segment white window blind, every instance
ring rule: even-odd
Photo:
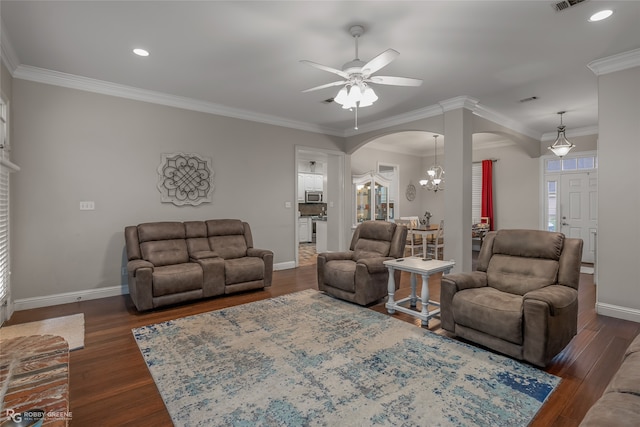
[[[9,270],[9,249],[8,245],[9,241],[9,171],[4,165],[0,165],[0,305],[4,305],[8,296]]]
[[[9,199],[10,173],[19,170],[19,167],[15,165],[8,160],[9,143],[9,136],[8,105],[2,96],[0,96],[0,325],[10,316],[12,311],[10,297],[10,225],[9,216],[10,210]]]
[[[472,218],[473,224],[479,223],[482,215],[481,213],[482,193],[482,163],[473,163],[472,166]]]

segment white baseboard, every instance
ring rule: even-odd
[[[289,262],[285,262],[274,264],[274,270],[281,270],[292,269],[296,267],[295,262],[296,261],[287,261]]]
[[[116,286],[94,289],[57,294],[45,296],[20,299],[14,301],[14,310],[17,311],[50,306],[88,300],[96,299],[114,296],[127,294],[129,293],[128,286]]]
[[[596,303],[596,312],[601,315],[640,323],[640,310],[632,308],[618,306],[610,304],[602,303]]]

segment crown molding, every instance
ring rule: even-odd
[[[542,134],[526,127],[511,119],[481,104],[477,104],[474,113],[479,116],[514,131],[537,140],[540,140]]]
[[[0,51],[1,59],[12,75],[20,62],[6,33],[5,28],[5,24],[0,17]]]
[[[217,115],[262,123],[335,136],[343,136],[343,131],[311,124],[224,106],[217,104],[167,94],[108,82],[35,67],[20,65],[14,70],[14,78],[59,86],[107,95],[124,98]]]
[[[475,112],[479,102],[478,100],[470,97],[464,96],[460,96],[452,98],[439,102],[439,105],[445,112],[461,108],[465,108]]]
[[[640,49],[636,49],[630,51],[596,60],[595,60],[586,65],[592,72],[598,76],[635,67],[640,66]]]
[[[587,127],[577,128],[570,130],[566,130],[565,134],[567,138],[584,136],[591,135],[597,135],[599,131],[598,126],[589,126]],[[557,131],[552,132],[548,132],[543,134],[541,138],[541,142],[554,141],[557,137]]]

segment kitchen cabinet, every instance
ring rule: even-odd
[[[310,173],[298,172],[298,189],[297,194],[299,202],[304,202],[305,198],[305,191],[318,191],[323,192],[324,190],[323,186],[324,182],[324,175],[315,173]]]
[[[312,221],[311,217],[298,217],[298,240],[300,243],[307,242],[312,242]]]
[[[306,192],[305,183],[305,175],[307,174],[302,173],[298,173],[298,181],[297,194],[298,202],[300,202],[304,203],[305,201],[305,190]]]
[[[362,175],[354,175],[352,178],[354,186],[356,203],[355,220],[356,224],[369,220],[381,220],[388,221],[390,212],[389,193],[389,189],[390,181],[375,172],[370,172]]]

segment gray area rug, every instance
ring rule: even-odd
[[[528,365],[438,335],[387,315],[334,299],[312,289],[284,296],[134,329],[133,334],[175,425],[180,426],[451,426],[526,426],[561,380]]]

